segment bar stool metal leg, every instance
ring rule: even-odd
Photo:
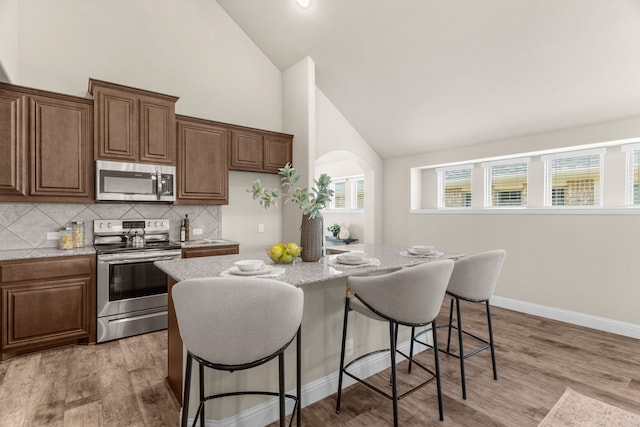
[[[204,366],[201,364],[199,364],[199,383],[200,401],[202,402],[204,399],[205,394],[204,391]],[[205,427],[205,406],[206,405],[202,404],[202,408],[200,414],[199,413],[200,419],[200,425],[201,427]]]
[[[465,354],[463,348],[463,337],[461,316],[460,301],[459,297],[456,296],[455,299],[456,310],[457,322],[458,335],[459,347],[459,358],[460,362],[461,378],[462,394],[463,400],[466,400],[466,386],[464,364]]]
[[[490,348],[491,352],[492,364],[493,368],[494,380],[498,380],[497,369],[495,354],[495,349],[493,335],[491,317],[489,300],[487,300],[486,303],[487,320],[489,333]]]
[[[435,318],[431,325],[433,338],[434,363],[436,375],[437,390],[439,413],[439,417],[440,421],[444,421],[444,414],[442,398],[442,392],[440,372],[439,357],[439,352],[438,347],[436,322]]]
[[[302,352],[301,345],[301,326],[298,330],[296,341],[296,390],[297,403],[296,401],[297,409],[296,416],[297,426],[300,427],[301,425],[302,391],[301,390],[302,386],[301,371],[301,356]]]
[[[187,427],[188,423],[188,414],[190,391],[191,380],[192,364],[193,360],[190,353],[187,353],[186,370],[184,379],[183,402],[182,414],[181,425],[183,427]]]
[[[336,413],[339,414],[340,412],[342,385],[344,368],[344,364],[346,344],[346,339],[348,319],[349,310],[349,302],[350,300],[348,296],[345,300],[345,303],[343,327],[341,349],[339,376],[339,377],[336,406]]]
[[[280,427],[285,427],[285,400],[284,369],[284,351],[278,357],[279,386],[279,411]]]
[[[396,348],[397,344],[396,339],[396,331],[397,325],[390,321],[390,345],[391,371],[391,375],[392,395],[393,407],[394,427],[398,427],[398,402],[397,389],[396,366]]]

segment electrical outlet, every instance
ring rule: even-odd
[[[353,338],[349,338],[346,342],[346,346],[345,351],[346,355],[352,355],[354,351],[354,345]]]
[[[193,235],[201,235],[203,234],[203,230],[200,228],[194,228],[193,231]]]
[[[264,224],[258,224],[258,231],[259,233],[263,233],[264,231]]]
[[[47,232],[46,237],[47,240],[59,240],[59,232]]]

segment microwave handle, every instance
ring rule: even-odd
[[[156,174],[156,195],[158,200],[160,200],[162,192],[163,192],[162,175],[162,171],[157,169]]]

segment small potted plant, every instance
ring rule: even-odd
[[[330,232],[331,232],[334,238],[337,238],[340,232],[341,228],[339,224],[336,223],[326,228]]]

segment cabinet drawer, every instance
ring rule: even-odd
[[[204,257],[211,256],[225,255],[232,254],[239,254],[239,249],[238,245],[230,245],[228,246],[205,247],[193,248],[187,248],[182,250],[182,258]]]
[[[10,282],[32,280],[56,278],[57,277],[80,276],[92,276],[92,257],[77,257],[61,258],[51,258],[32,260],[8,261],[0,264],[0,282]]]

